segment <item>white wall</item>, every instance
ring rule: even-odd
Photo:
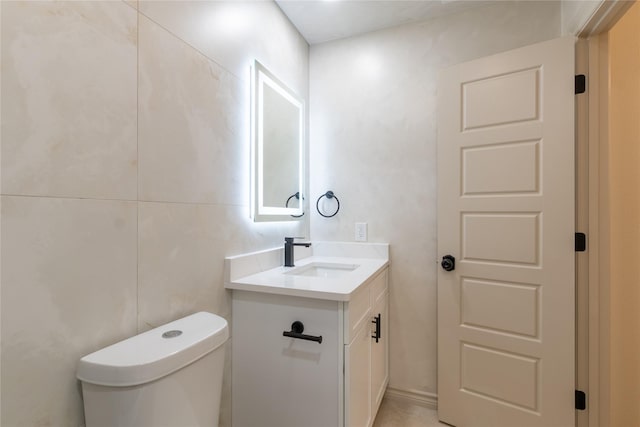
[[[556,2],[505,2],[416,24],[411,24],[343,40],[312,46],[310,62],[311,134],[311,193],[313,201],[327,190],[333,190],[340,199],[342,207],[336,218],[324,219],[314,212],[311,222],[311,234],[314,240],[354,240],[354,222],[367,222],[369,226],[369,241],[391,243],[390,310],[391,329],[390,333],[391,387],[430,401],[436,392],[436,267],[436,95],[438,74],[445,66],[560,36],[560,5]]]
[[[561,0],[561,15],[562,35],[577,35],[582,28],[588,21],[593,14],[605,0]]]
[[[255,57],[302,95],[308,96],[308,46],[273,2],[193,2],[2,2],[2,68],[1,222],[2,426],[79,426],[84,422],[79,389],[74,370],[79,357],[139,332],[196,311],[208,310],[230,318],[230,300],[223,283],[223,257],[281,245],[284,235],[308,235],[308,218],[299,223],[255,224],[249,220],[249,65]],[[230,403],[229,367],[227,363],[221,425],[229,425]]]

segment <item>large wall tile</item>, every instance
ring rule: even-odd
[[[122,2],[2,2],[2,194],[128,199],[136,199],[137,184],[136,125],[136,76],[137,46],[136,11]]]
[[[139,330],[143,331],[183,316],[199,311],[209,311],[230,319],[230,295],[224,290],[223,275],[223,260],[228,246],[242,247],[242,236],[235,233],[237,229],[232,224],[235,220],[227,215],[224,208],[213,205],[180,204],[172,203],[140,203],[139,222]]]
[[[79,384],[75,378],[76,362],[84,355],[134,334],[136,329],[136,202],[106,201],[3,196],[1,213],[2,277],[2,358],[2,425],[10,427],[27,426],[77,426],[82,425],[83,415]]]
[[[248,91],[238,79],[199,52],[147,18],[140,16],[139,156],[140,160],[139,184],[141,200],[157,201],[248,204],[249,163],[248,130],[249,124],[245,117],[248,112]]]
[[[123,0],[123,1],[136,9],[138,8],[138,0]]]
[[[302,232],[303,223],[296,222],[255,224],[248,217],[248,207],[168,203],[141,203],[139,209],[139,330],[143,331],[177,318],[200,310],[211,311],[229,319],[230,311],[230,293],[224,289],[224,257],[274,247],[284,243],[284,237]]]
[[[262,24],[248,26],[241,37],[224,31],[225,14],[215,14],[220,25],[206,25],[194,30],[204,37],[191,44],[181,32],[191,28],[193,15],[210,7],[219,10],[221,2],[153,2],[168,13],[162,26],[137,12],[137,0],[68,2],[0,1],[2,72],[1,193],[2,299],[0,303],[2,326],[1,425],[9,427],[34,426],[77,427],[84,423],[79,384],[75,379],[76,362],[83,355],[124,338],[198,310],[211,310],[229,318],[229,296],[223,285],[223,257],[282,245],[284,236],[309,236],[309,214],[301,221],[281,223],[253,223],[249,217],[249,90],[247,58],[258,58],[267,65],[274,64],[303,96],[308,96],[308,46],[274,3],[241,2],[242,13]],[[230,426],[230,348],[228,345],[220,427]],[[141,200],[167,201],[172,203],[146,203]],[[222,67],[211,59],[224,58]]]
[[[390,386],[400,389],[429,395],[436,392],[437,352],[436,307],[436,167],[447,167],[436,163],[436,115],[437,81],[439,72],[449,65],[556,37],[560,31],[560,8],[558,2],[500,2],[436,19],[397,27],[343,40],[312,46],[310,60],[311,110],[311,195],[321,194],[328,189],[335,191],[342,204],[340,212],[335,218],[322,218],[312,210],[311,235],[315,240],[353,240],[355,222],[368,222],[369,241],[391,243],[390,306]]]
[[[141,0],[138,5],[141,12],[216,62],[243,81],[249,81],[249,68],[254,59],[258,59],[283,81],[306,99],[308,94],[308,44],[274,2],[268,1],[171,1]]]

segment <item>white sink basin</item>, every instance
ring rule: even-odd
[[[332,263],[316,262],[312,262],[312,263],[299,267],[285,273],[284,274],[292,275],[313,277],[334,278],[339,277],[356,269],[360,266],[359,265],[353,264]]]

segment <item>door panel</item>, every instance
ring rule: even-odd
[[[539,154],[540,146],[540,141],[520,141],[515,143],[501,144],[496,144],[478,147],[462,148],[462,196],[539,192],[540,172]]]
[[[442,73],[439,88],[438,147],[438,250],[441,257],[449,253],[456,257],[456,270],[448,272],[441,269],[438,274],[438,395],[440,420],[458,426],[523,427],[574,426],[574,154],[573,93],[574,39],[562,38],[451,67]]]
[[[494,126],[539,119],[539,79],[540,71],[537,67],[533,69],[510,71],[502,75],[488,77],[468,82],[462,82],[462,114],[463,132],[484,127]],[[487,99],[491,100],[493,108],[486,108]]]
[[[532,410],[537,410],[538,379],[538,369],[539,359],[496,350],[467,343],[462,343],[461,358],[461,388],[464,392],[473,393],[510,405],[518,406]]]
[[[535,266],[539,265],[539,231],[540,213],[484,213],[475,212],[461,214],[462,220],[461,228],[462,240],[462,261],[477,261],[507,263]]]
[[[461,325],[495,330],[537,338],[539,327],[539,286],[463,278],[461,292]],[[495,304],[499,300],[502,304]]]

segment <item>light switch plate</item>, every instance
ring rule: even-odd
[[[355,223],[355,241],[362,242],[366,242],[367,240],[367,223]]]

